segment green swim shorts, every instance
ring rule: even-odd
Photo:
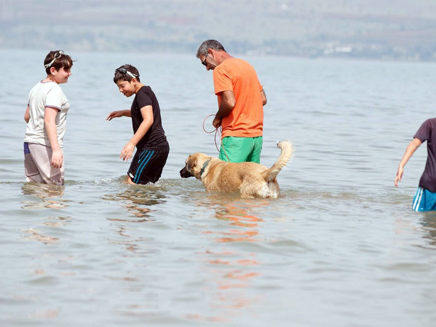
[[[219,155],[219,159],[230,162],[251,162],[260,163],[260,156],[262,148],[263,140],[263,136],[257,137],[233,137],[230,136],[222,138],[221,147]]]

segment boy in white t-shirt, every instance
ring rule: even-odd
[[[59,84],[67,83],[68,79],[71,74],[71,68],[73,64],[71,57],[65,54],[60,50],[49,52],[44,61],[44,66],[47,74],[46,78],[36,84],[30,91],[28,103],[24,116],[27,126],[24,141],[24,160],[26,180],[30,182],[40,182],[49,184],[60,185],[64,185],[64,161],[62,148],[66,122],[66,117],[69,107],[69,103],[62,90]]]

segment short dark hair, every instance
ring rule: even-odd
[[[118,67],[115,71],[113,80],[115,84],[116,83],[121,80],[130,82],[135,77],[137,81],[140,82],[140,75],[138,70],[134,66],[127,64]]]
[[[222,44],[219,41],[211,39],[212,40],[207,40],[203,42],[200,46],[197,51],[196,57],[199,58],[200,58],[201,55],[206,56],[208,52],[208,49],[213,49],[217,51],[226,51]]]
[[[53,51],[50,51],[47,55],[44,61],[45,70],[48,75],[50,74],[50,68],[53,67],[58,71],[62,68],[66,69],[64,70],[69,70],[73,66],[73,62],[72,58],[68,55],[64,54],[62,50],[57,50]]]

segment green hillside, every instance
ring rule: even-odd
[[[209,1],[205,0],[128,0],[121,1],[105,0],[76,0],[56,1],[52,0],[26,1],[0,0],[0,48],[57,48],[98,51],[194,52],[202,40],[215,37],[234,53],[246,53],[311,57],[347,57],[387,59],[436,60],[436,0],[399,0],[395,1],[381,0],[232,0]]]

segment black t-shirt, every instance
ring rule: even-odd
[[[140,150],[145,148],[150,149],[158,149],[168,147],[168,143],[162,125],[160,109],[158,101],[152,89],[148,86],[142,86],[135,96],[131,108],[132,126],[135,134],[143,120],[143,118],[140,109],[148,105],[152,105],[153,117],[153,123],[152,125],[144,137],[140,140],[136,146]]]
[[[425,169],[420,179],[419,186],[424,188],[436,194],[436,128],[436,118],[432,118],[427,120],[423,123],[414,137],[418,139],[422,142],[427,141],[427,152],[428,154]]]

